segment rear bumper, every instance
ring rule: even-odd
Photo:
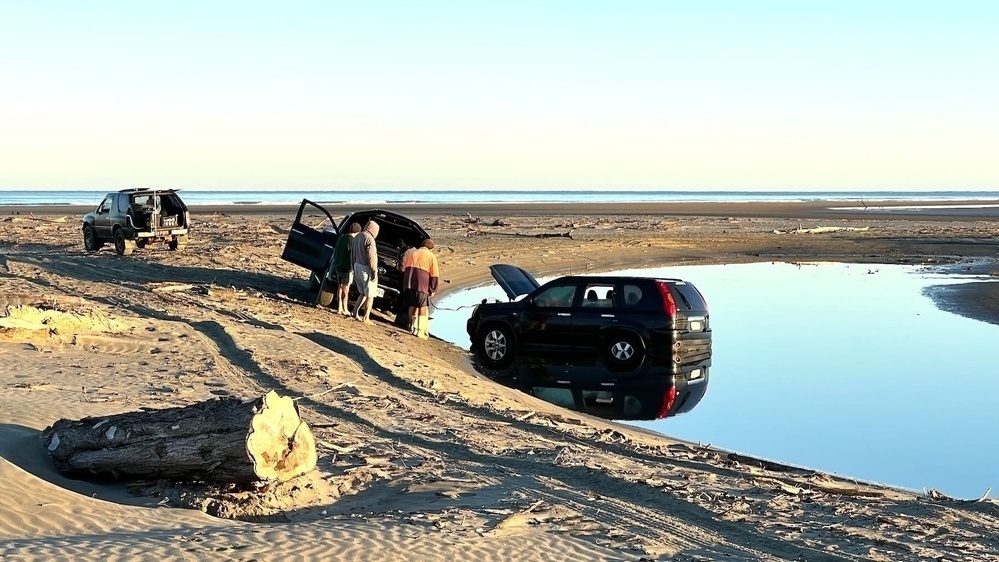
[[[175,229],[157,229],[150,231],[140,231],[136,232],[136,238],[165,238],[177,236],[183,236],[188,234],[189,229],[185,228],[177,228]]]
[[[710,366],[710,361],[705,364],[689,369],[685,369],[683,373],[674,376],[674,382],[677,392],[673,407],[667,415],[672,416],[688,412],[694,408],[702,399],[707,391]],[[693,376],[695,371],[699,371],[698,376]]]

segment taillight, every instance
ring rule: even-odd
[[[669,389],[664,393],[662,405],[657,415],[658,420],[667,416],[672,408],[677,395],[677,390],[675,385],[671,385]]]
[[[675,300],[666,282],[661,281],[657,281],[657,287],[663,299],[664,312],[671,318],[675,317],[677,312],[677,308]]]

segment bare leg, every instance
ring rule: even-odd
[[[417,317],[417,313],[418,307],[409,307],[409,329],[410,333],[415,333]]]
[[[349,286],[341,284],[338,291],[338,312],[342,315],[348,315],[348,304],[347,302]]]
[[[370,323],[370,314],[373,307],[373,297],[365,297],[365,307],[363,321],[365,323]]]

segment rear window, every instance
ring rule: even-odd
[[[639,307],[642,302],[644,295],[642,290],[637,284],[624,284],[622,287],[622,293],[620,297],[622,306],[626,308],[632,308]]]
[[[676,282],[671,284],[675,292],[680,298],[677,303],[678,306],[682,306],[687,309],[700,310],[707,310],[707,304],[697,289],[691,284],[684,282]]]

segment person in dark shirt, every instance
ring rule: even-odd
[[[338,285],[338,314],[345,316],[351,315],[348,306],[349,288],[353,280],[353,261],[351,257],[351,246],[354,238],[361,229],[360,223],[351,223],[349,233],[343,234],[337,241],[334,253],[334,269]]]

